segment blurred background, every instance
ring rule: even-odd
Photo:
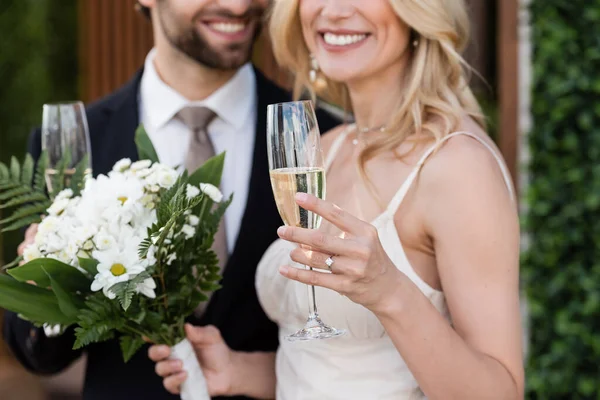
[[[465,55],[478,74],[473,75],[472,84],[489,120],[490,133],[497,142],[519,187],[523,225],[522,286],[524,298],[523,318],[527,323],[527,399],[600,399],[600,225],[597,221],[600,208],[600,0],[468,0],[473,22],[473,39]],[[7,162],[10,156],[23,154],[30,130],[41,123],[41,109],[44,102],[80,99],[88,103],[108,94],[126,82],[141,66],[152,44],[151,26],[134,8],[135,0],[0,0],[0,161]],[[0,399],[78,399],[85,359],[63,374],[55,377],[34,377],[22,370],[0,341]],[[255,49],[254,61],[264,73],[283,86],[289,85],[290,77],[276,66],[269,47],[269,39],[264,33]],[[0,235],[0,264],[12,261],[21,238],[17,235]]]

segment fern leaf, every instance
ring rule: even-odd
[[[135,291],[137,284],[132,281],[125,282],[121,282],[114,285],[110,287],[110,291],[114,292],[122,307],[126,312],[131,304]]]
[[[19,196],[26,194],[31,191],[28,187],[24,186],[19,186],[0,194],[0,201],[5,201],[12,198],[12,197]]]
[[[89,168],[89,158],[86,154],[82,159],[77,165],[75,169],[75,172],[71,178],[70,187],[75,195],[73,196],[78,196],[83,188],[86,174],[86,172]]]
[[[10,190],[21,186],[20,183],[16,183],[11,181],[4,181],[0,180],[0,191]]]
[[[14,222],[10,225],[2,229],[0,232],[1,233],[13,231],[25,227],[34,223],[38,223],[41,221],[41,217],[39,215],[35,215],[33,216],[29,216]]]
[[[91,297],[85,302],[86,308],[82,309],[78,318],[78,326],[75,330],[76,338],[74,349],[78,349],[93,343],[108,340],[114,336],[114,331],[120,328],[124,323],[119,312],[112,304],[112,303],[101,294]]]
[[[52,186],[52,191],[51,193],[53,198],[60,192],[65,188],[65,173],[71,161],[71,157],[70,152],[66,151],[56,167],[56,174],[52,176],[51,180]]]
[[[10,174],[8,169],[6,165],[2,163],[0,163],[0,182],[3,181],[8,181],[10,178]]]
[[[0,220],[0,225],[4,225],[29,216],[35,215],[39,216],[46,211],[48,207],[46,203],[35,203],[21,208],[16,211],[8,217],[4,219]]]
[[[21,169],[21,183],[24,185],[30,186],[32,183],[33,176],[34,172],[34,163],[33,159],[30,154],[27,154],[24,162]]]
[[[33,192],[17,196],[5,203],[0,205],[0,209],[2,209],[16,206],[20,206],[24,204],[36,202],[43,202],[46,204],[46,208],[50,207],[51,203],[45,194],[38,192]]]
[[[21,169],[18,161],[16,157],[12,156],[14,157],[11,157],[11,164],[10,168],[11,180],[15,182],[19,182],[21,177]]]
[[[34,191],[39,192],[44,192],[46,188],[46,183],[45,176],[46,170],[48,167],[49,160],[47,151],[43,151],[39,159],[38,160],[34,177],[33,187]]]

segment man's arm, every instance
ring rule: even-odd
[[[72,350],[74,342],[74,329],[68,329],[62,336],[50,338],[46,337],[43,329],[37,328],[27,321],[21,319],[15,313],[7,311],[4,313],[3,334],[4,338],[11,351],[24,367],[33,372],[43,374],[57,373],[64,369],[81,355],[81,351]],[[29,138],[28,151],[37,162],[41,152],[41,131],[37,129],[32,132]],[[26,246],[22,245],[18,247],[21,253]],[[33,242],[33,235],[26,239]]]

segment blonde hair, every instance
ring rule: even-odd
[[[438,141],[459,127],[466,113],[484,128],[486,124],[480,107],[467,82],[469,67],[461,55],[468,42],[470,30],[469,18],[464,0],[431,0],[425,1],[403,0],[389,0],[398,17],[410,27],[419,44],[412,51],[411,61],[404,72],[405,91],[387,127],[393,134],[371,144],[362,151],[359,161],[361,175],[369,181],[364,169],[368,160],[387,151],[394,151],[412,133],[423,134]],[[294,95],[297,99],[307,90],[312,94],[339,105],[351,112],[351,104],[345,85],[322,76],[323,87],[314,87],[309,81],[310,55],[303,36],[299,12],[299,0],[276,0],[272,10],[270,25],[270,33],[273,39],[273,50],[277,61],[281,66],[289,68],[295,74]]]

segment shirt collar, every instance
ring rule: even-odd
[[[190,105],[206,106],[216,113],[219,118],[239,130],[243,127],[247,116],[253,109],[256,97],[256,78],[252,66],[248,63],[241,67],[228,82],[202,101],[190,101],[166,84],[158,75],[153,62],[156,50],[152,49],[146,57],[140,90],[141,99],[146,118],[154,129],[159,129],[167,123],[183,108]]]

